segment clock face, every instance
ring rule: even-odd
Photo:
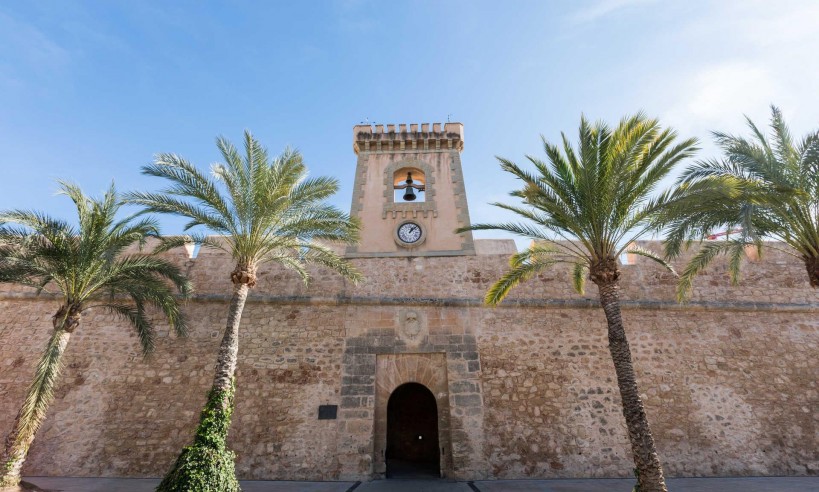
[[[400,225],[397,231],[397,235],[400,240],[405,243],[412,244],[418,242],[422,236],[422,232],[421,228],[418,224],[411,222],[407,222],[401,225]]]

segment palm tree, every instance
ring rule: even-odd
[[[128,200],[145,207],[146,211],[174,214],[190,219],[185,230],[201,225],[225,238],[213,242],[201,236],[197,240],[230,253],[237,264],[230,277],[233,287],[226,328],[218,354],[216,370],[208,401],[202,413],[193,446],[186,447],[158,489],[165,491],[200,490],[229,491],[238,489],[234,471],[233,454],[226,450],[225,442],[233,408],[234,378],[237,363],[239,326],[248,291],[256,284],[258,266],[269,261],[296,271],[306,283],[309,279],[307,263],[315,263],[332,269],[356,283],[361,275],[347,262],[325,245],[315,241],[352,243],[358,240],[358,224],[346,214],[323,202],[338,190],[337,180],[324,177],[307,179],[307,169],[299,152],[288,149],[273,160],[249,132],[244,132],[244,156],[225,138],[217,138],[217,146],[226,162],[211,166],[212,177],[207,176],[183,158],[173,154],[158,154],[153,165],[143,167],[144,174],[165,178],[172,184],[160,193],[131,193]],[[180,240],[168,242],[167,247],[179,245]]]
[[[185,318],[180,311],[173,287],[186,296],[190,291],[190,286],[177,267],[156,256],[140,254],[125,254],[126,249],[136,244],[143,246],[147,238],[158,234],[155,222],[151,219],[130,217],[120,220],[115,217],[121,206],[113,184],[100,200],[87,198],[76,185],[62,182],[61,191],[75,203],[79,223],[78,228],[38,212],[19,210],[0,212],[0,281],[34,287],[39,292],[53,288],[60,299],[60,304],[52,319],[53,331],[38,365],[24,402],[7,437],[2,458],[0,485],[18,485],[22,466],[38,429],[45,418],[61,368],[62,358],[72,333],[79,327],[83,313],[94,308],[102,308],[127,320],[136,330],[144,356],[154,350],[154,329],[145,308],[154,307],[160,310],[178,335],[184,336],[186,332]]]
[[[459,230],[499,230],[534,239],[533,246],[510,257],[510,269],[488,290],[484,302],[495,306],[503,300],[514,286],[529,279],[543,269],[558,263],[571,264],[573,285],[579,293],[583,292],[586,276],[599,287],[599,298],[607,320],[609,347],[614,364],[640,489],[644,492],[666,491],[663,473],[637,386],[631,355],[620,312],[618,257],[624,252],[636,253],[658,262],[673,272],[668,264],[657,255],[632,243],[654,230],[653,217],[666,206],[669,197],[667,193],[652,198],[653,190],[678,162],[694,154],[696,141],[692,138],[675,145],[676,132],[661,127],[657,120],[638,114],[623,119],[613,131],[603,121],[591,124],[581,116],[578,147],[573,147],[564,133],[560,147],[542,139],[548,162],[527,155],[537,172],[530,173],[507,159],[498,158],[503,169],[523,181],[523,188],[510,194],[523,201],[523,205],[493,204],[527,219],[527,223],[476,224]]]
[[[773,134],[770,139],[746,116],[746,121],[752,132],[750,139],[719,132],[712,133],[725,158],[700,161],[691,166],[681,175],[675,195],[676,206],[669,210],[668,233],[665,245],[666,255],[671,258],[679,256],[685,246],[724,228],[733,233],[727,235],[725,240],[704,243],[683,271],[677,291],[680,301],[688,296],[694,279],[718,254],[727,254],[732,284],[738,283],[741,261],[748,246],[761,252],[763,238],[782,242],[790,248],[768,245],[804,262],[811,288],[819,288],[819,131],[813,131],[796,144],[779,109],[772,105],[771,127]]]

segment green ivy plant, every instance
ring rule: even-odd
[[[209,392],[207,403],[202,411],[193,444],[184,448],[173,467],[173,471],[165,477],[155,491],[160,492],[240,492],[241,489],[235,475],[235,454],[227,448],[226,441],[232,413],[235,390],[235,380],[233,380],[228,391],[213,389]]]

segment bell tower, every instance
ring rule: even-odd
[[[361,244],[348,247],[346,257],[398,257],[475,255],[475,249],[471,232],[455,234],[457,228],[470,225],[460,158],[464,143],[462,123],[456,123],[436,124],[426,124],[392,125],[355,125],[353,133],[353,148],[358,157],[351,211],[351,215],[362,220]]]

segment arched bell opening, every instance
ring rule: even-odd
[[[439,478],[441,474],[437,403],[434,395],[429,389],[419,383],[406,383],[395,389],[388,400],[387,411],[386,478]]]
[[[426,178],[424,172],[420,169],[412,167],[405,167],[396,171],[393,175],[394,203],[401,203],[424,202],[426,197]]]

